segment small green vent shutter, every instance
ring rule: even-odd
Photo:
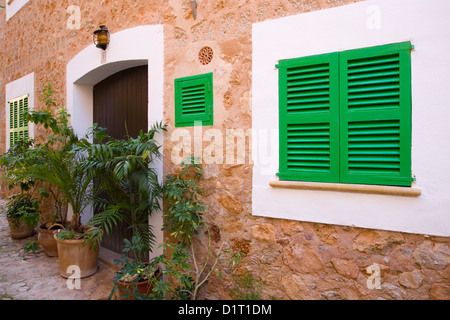
[[[211,73],[188,77],[175,79],[175,127],[193,126],[195,122],[200,122],[204,125],[213,125],[213,74]]]
[[[278,176],[283,180],[297,180],[323,182],[338,182],[339,176],[339,124],[338,55],[335,53],[309,57],[279,61],[279,65],[280,145],[280,166]]]
[[[340,134],[341,141],[340,156],[340,181],[344,183],[381,184],[407,186],[411,185],[411,83],[410,54],[411,46],[409,42],[405,43],[346,51],[340,53]]]
[[[22,139],[29,139],[29,128],[27,123],[24,118],[24,114],[28,112],[29,108],[29,95],[25,95],[14,99],[9,100],[10,115],[9,124],[9,146],[11,147],[18,141]]]

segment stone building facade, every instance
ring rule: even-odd
[[[0,150],[6,152],[8,145],[8,100],[28,92],[34,110],[42,108],[41,89],[50,81],[57,92],[55,97],[69,109],[74,127],[80,133],[92,124],[92,86],[115,72],[138,65],[149,65],[149,125],[162,120],[170,125],[163,138],[164,158],[160,171],[162,176],[178,169],[175,159],[184,147],[183,141],[191,140],[193,154],[196,143],[205,150],[215,142],[215,151],[224,150],[224,159],[204,159],[203,200],[211,206],[205,217],[212,232],[213,245],[217,249],[224,241],[229,250],[242,252],[246,255],[235,271],[228,270],[226,260],[220,261],[223,277],[210,279],[202,295],[210,299],[230,299],[236,283],[235,274],[243,276],[248,271],[262,289],[260,295],[265,299],[450,299],[450,187],[448,170],[437,172],[439,168],[445,168],[449,137],[443,115],[430,116],[426,109],[443,110],[443,102],[450,95],[441,89],[450,84],[448,58],[435,59],[433,52],[445,52],[450,28],[447,18],[450,8],[445,0],[430,1],[422,5],[420,1],[336,0],[198,0],[195,19],[190,0],[107,0],[85,1],[15,0],[9,4],[2,1],[0,24],[0,98],[5,109],[0,116]],[[415,47],[412,53],[413,129],[413,170],[416,180],[410,189],[421,190],[415,197],[395,194],[394,188],[386,188],[378,192],[373,189],[337,190],[308,185],[307,190],[270,187],[269,182],[278,180],[272,171],[261,173],[264,166],[255,159],[255,129],[272,129],[263,118],[268,105],[263,106],[264,94],[278,88],[267,90],[260,80],[278,73],[275,65],[279,60],[366,47],[410,40]],[[214,122],[212,126],[176,128],[175,123],[175,79],[209,73],[213,73]],[[421,93],[428,88],[421,69],[429,69],[433,59],[442,63],[429,74],[443,86],[427,92],[437,98],[428,107]],[[99,25],[106,25],[111,33],[111,42],[105,54],[93,44],[92,35]],[[442,153],[432,169],[428,156],[438,148]],[[410,20],[418,16],[420,28],[412,29]],[[267,70],[263,69],[264,57],[273,57]],[[45,132],[33,131],[35,139],[43,139]],[[199,58],[199,51],[209,47],[208,55]],[[161,224],[161,217],[155,217],[154,224]],[[440,139],[430,144],[428,139]],[[269,157],[279,157],[275,151]]]

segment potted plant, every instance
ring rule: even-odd
[[[131,261],[127,255],[128,251],[142,251],[141,244],[136,237],[132,237],[132,240],[125,239],[125,247],[120,260],[115,260],[114,263],[121,268],[115,273],[114,279],[114,286],[108,298],[109,300],[113,297],[123,300],[130,300],[141,299],[152,293],[155,284],[161,279],[162,275],[160,266],[154,263],[144,262],[131,259]]]
[[[18,177],[23,171],[26,166],[33,161],[33,157],[29,154],[32,143],[32,139],[20,139],[4,154],[0,155],[0,164],[5,170],[5,174],[3,177],[7,182],[10,190],[19,188],[20,192],[9,197],[7,205],[7,218],[11,231],[11,237],[15,239],[25,238],[32,235],[36,226],[40,218],[40,208],[39,201],[32,196],[37,186],[35,180],[26,176],[22,177]]]
[[[99,210],[89,222],[89,226],[94,226],[108,234],[113,226],[120,221],[125,222],[132,234],[131,239],[125,239],[124,255],[132,257],[132,262],[128,258],[121,260],[122,268],[116,275],[115,280],[122,279],[122,287],[131,287],[135,285],[145,291],[149,290],[149,279],[153,278],[155,270],[148,271],[154,267],[147,264],[149,252],[153,249],[155,236],[148,222],[149,217],[155,210],[160,209],[160,200],[162,196],[162,189],[158,181],[158,176],[152,165],[153,161],[161,157],[159,146],[154,137],[158,131],[164,131],[166,126],[158,122],[146,133],[142,132],[135,138],[129,137],[125,139],[114,139],[110,137],[97,135],[97,144],[92,144],[82,141],[78,144],[80,152],[88,155],[87,170],[94,170],[96,177],[97,193],[107,194],[103,199],[96,198],[95,204]],[[103,143],[104,138],[108,141]]]
[[[45,154],[45,148],[56,141],[55,137],[50,135],[44,144],[39,144],[33,139],[27,138],[23,138],[18,141],[4,154],[0,155],[0,165],[5,169],[5,173],[4,177],[8,182],[10,189],[19,186],[21,190],[29,193],[29,195],[35,196],[37,188],[43,186],[41,181],[32,178],[29,174],[29,167],[40,167],[44,170],[52,170],[47,165]],[[53,237],[54,230],[62,228],[66,220],[66,208],[57,190],[48,185],[44,188],[40,188],[39,192],[41,199],[49,197],[49,192],[54,197],[55,214],[50,214],[46,211],[39,211],[40,215],[38,230],[38,242],[44,250],[47,255],[52,256],[57,255],[56,242]],[[43,90],[44,94],[44,100],[49,108],[54,105],[53,101],[49,98],[52,92],[50,85]],[[41,119],[43,118],[50,119],[48,111],[41,113],[34,113],[33,116]],[[28,123],[30,115],[26,113],[23,116]],[[59,119],[52,119],[53,123],[57,124]]]
[[[55,231],[64,229],[64,227],[67,223],[67,206],[64,202],[64,200],[59,192],[55,193],[50,185],[48,189],[53,198],[54,202],[53,201],[55,212],[50,221],[46,222],[44,221],[39,224],[38,231],[38,241],[39,245],[43,248],[45,253],[50,257],[54,257],[58,256],[57,244],[56,240],[54,236]],[[39,191],[42,197],[48,198],[49,196],[48,190],[42,187]]]
[[[63,195],[58,189],[48,183],[47,188],[41,188],[39,191],[41,197],[48,198],[52,198],[53,202],[54,212],[49,219],[42,219],[43,221],[39,224],[38,231],[38,243],[43,248],[48,257],[54,257],[58,256],[57,243],[53,233],[59,230],[63,230],[67,224],[67,216],[68,206]],[[41,158],[45,160],[45,156]],[[47,166],[46,162],[43,166]]]
[[[201,190],[198,185],[202,175],[202,169],[192,155],[181,164],[181,171],[177,174],[167,176],[164,186],[164,196],[167,206],[163,228],[173,238],[173,243],[164,243],[163,248],[165,253],[152,261],[153,265],[160,265],[165,267],[161,270],[163,276],[155,280],[153,291],[144,298],[151,299],[172,299],[193,300],[198,299],[200,289],[208,280],[214,272],[221,274],[217,266],[223,254],[228,254],[230,250],[223,250],[223,242],[216,254],[212,249],[211,237],[208,226],[203,218],[203,214],[207,209],[207,205],[201,201]],[[201,232],[205,232],[207,252],[202,262],[196,254],[196,248],[193,243],[194,237]],[[228,268],[234,267],[245,254],[237,252],[230,254]]]
[[[85,171],[82,166],[83,156],[70,149],[55,149],[45,146],[43,154],[47,164],[45,167],[37,166],[32,166],[28,168],[27,173],[37,180],[46,182],[57,188],[73,211],[70,223],[68,223],[64,230],[59,230],[54,235],[57,245],[57,249],[59,260],[60,274],[64,277],[68,277],[72,274],[67,273],[67,268],[71,265],[79,265],[82,278],[89,276],[97,271],[98,256],[99,252],[98,243],[95,239],[96,231],[81,223],[81,215],[86,207],[90,202],[92,198],[92,193],[91,184],[93,180],[93,176],[89,171]]]
[[[54,236],[55,231],[64,229],[63,225],[59,223],[41,223],[38,227],[38,243],[44,250],[47,256],[52,257],[57,257],[58,255],[57,244],[56,240]]]
[[[66,272],[69,265],[79,265],[81,273],[81,278],[89,276],[97,271],[99,248],[99,243],[96,237],[98,233],[96,229],[81,224],[81,216],[87,205],[91,202],[93,194],[92,186],[93,174],[92,170],[85,170],[84,163],[86,159],[84,155],[75,150],[76,143],[79,141],[68,121],[69,115],[63,106],[57,111],[56,118],[52,113],[57,106],[52,97],[54,91],[49,83],[43,91],[46,110],[38,111],[31,111],[26,114],[26,121],[30,121],[51,130],[45,142],[35,147],[43,164],[36,162],[28,165],[17,175],[18,179],[29,177],[37,181],[45,182],[56,189],[63,204],[69,205],[73,211],[70,222],[65,225],[65,229],[54,234],[58,252],[60,273],[64,278],[72,275]]]
[[[40,218],[39,213],[39,201],[26,193],[20,193],[22,194],[17,194],[10,197],[10,201],[7,205],[7,218],[11,232],[11,237],[14,239],[20,239],[28,237],[32,235],[34,231],[34,229],[37,225]]]

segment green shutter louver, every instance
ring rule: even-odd
[[[411,185],[411,108],[410,43],[397,44],[340,52],[340,109],[341,147],[340,151],[341,163],[340,181],[346,183],[383,184],[407,186]]]
[[[193,126],[195,122],[200,122],[204,125],[213,125],[213,74],[211,73],[188,77],[175,79],[175,127]]]
[[[29,95],[25,95],[8,101],[10,110],[9,115],[10,115],[9,124],[9,146],[11,147],[18,141],[22,139],[29,139],[29,127],[27,122],[25,122],[24,114],[28,112],[29,108]]]
[[[280,134],[280,165],[279,178],[285,180],[301,180],[323,182],[323,181],[338,182],[339,166],[339,133],[338,118],[339,114],[338,103],[338,54],[328,54],[318,56],[279,61]]]

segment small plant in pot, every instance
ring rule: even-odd
[[[0,155],[0,165],[5,171],[3,178],[8,184],[10,190],[18,188],[21,192],[8,197],[7,210],[7,219],[9,223],[11,231],[11,236],[14,240],[28,237],[32,235],[36,226],[40,218],[40,206],[39,201],[32,196],[37,186],[35,179],[25,176],[21,176],[27,165],[32,161],[32,157],[27,156],[33,150],[29,147],[34,143],[31,139],[20,139],[4,154]]]
[[[154,263],[142,262],[130,259],[126,254],[130,251],[142,251],[142,246],[137,238],[132,236],[132,240],[125,239],[125,247],[120,260],[114,260],[115,265],[122,267],[115,273],[114,280],[114,285],[108,299],[117,298],[124,300],[139,300],[144,298],[151,294],[155,284],[161,279],[162,275],[160,266]]]
[[[39,201],[26,193],[22,193],[20,194],[14,195],[9,198],[10,200],[7,205],[7,217],[11,232],[11,237],[14,239],[20,239],[29,237],[33,234],[34,230],[38,223],[40,218],[39,211]]]

